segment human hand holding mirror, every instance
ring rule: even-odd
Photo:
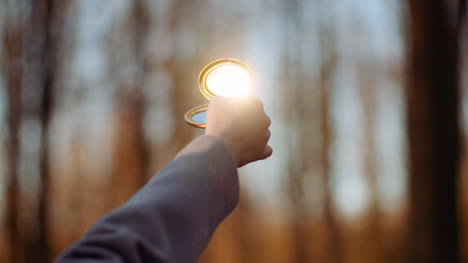
[[[199,87],[201,92],[206,98],[211,100],[209,105],[203,105],[195,107],[188,111],[185,115],[186,122],[191,125],[200,128],[205,128],[205,134],[219,137],[226,143],[233,153],[239,167],[254,161],[268,158],[272,153],[272,148],[266,144],[270,137],[269,127],[271,122],[269,117],[265,114],[262,103],[256,98],[250,95],[253,88],[253,74],[249,67],[240,61],[231,59],[221,59],[208,64],[202,71],[199,78]]]

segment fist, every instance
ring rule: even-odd
[[[272,155],[272,148],[267,145],[270,135],[269,127],[271,123],[270,118],[265,114],[262,102],[254,97],[239,97],[229,98],[217,96],[210,101],[207,113],[205,134],[221,138],[230,148],[239,167],[255,161],[265,159]]]

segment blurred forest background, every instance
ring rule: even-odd
[[[239,207],[218,229],[199,263],[276,262],[312,262],[335,263],[368,262],[468,262],[468,159],[463,150],[467,142],[468,112],[468,34],[466,27],[466,0],[411,0],[407,1],[361,0],[342,1],[332,0],[121,0],[105,1],[83,0],[1,0],[0,8],[0,262],[48,262],[81,236],[96,219],[124,202],[187,143],[203,132],[187,125],[182,117],[189,108],[206,102],[197,87],[197,75],[204,65],[217,58],[232,57],[246,62],[254,70],[256,92],[273,121],[271,144],[275,151],[270,159],[240,169],[242,192]]]

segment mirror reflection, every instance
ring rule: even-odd
[[[184,117],[186,122],[190,125],[199,128],[204,128],[205,124],[206,114],[208,106],[207,104],[203,104],[205,105],[200,105],[193,108],[187,111]]]
[[[215,69],[209,73],[206,80],[206,84],[209,90],[215,94],[228,97],[243,96],[248,95],[250,90],[252,89],[252,77],[249,71],[241,66],[236,64],[230,63],[223,63]]]
[[[202,111],[204,112],[200,112],[192,116],[192,120],[195,122],[200,123],[205,123],[206,117],[206,111]]]

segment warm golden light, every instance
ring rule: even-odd
[[[220,96],[230,97],[241,96],[249,95],[252,89],[252,77],[250,72],[246,69],[239,65],[231,63],[223,63],[225,64],[220,64],[217,68],[210,72],[206,79],[206,84],[208,89],[213,93]]]
[[[253,89],[253,72],[246,64],[238,60],[230,58],[225,58],[213,61],[203,68],[199,76],[199,88],[201,92],[207,99],[211,99],[216,96],[232,97],[250,95]]]

